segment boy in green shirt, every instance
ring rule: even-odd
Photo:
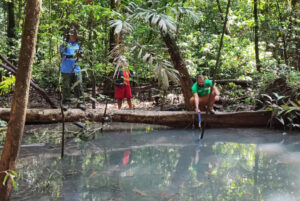
[[[207,105],[209,98],[210,90],[212,85],[212,81],[210,80],[206,80],[204,76],[202,75],[198,75],[197,78],[197,82],[195,83],[194,84],[191,89],[193,94],[193,97],[191,97],[190,102],[193,105],[195,105],[195,110],[197,113],[200,112],[200,108],[202,110],[204,110]],[[216,86],[213,86],[213,89],[210,102],[208,105],[209,105],[209,110],[213,115],[215,112],[213,108],[214,103],[220,99],[220,94]]]

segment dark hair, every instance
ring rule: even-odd
[[[71,28],[70,30],[70,28],[66,30],[65,33],[65,41],[68,42],[69,42],[70,35],[76,35],[76,42],[78,42],[78,33],[77,29]]]

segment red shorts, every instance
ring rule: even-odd
[[[132,94],[130,85],[126,85],[122,86],[116,86],[115,89],[115,99],[121,99],[128,98],[126,99],[132,98]]]

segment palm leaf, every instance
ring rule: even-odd
[[[161,18],[159,21],[158,25],[159,27],[163,32],[167,33],[167,26],[165,21],[163,21],[165,20]]]
[[[262,97],[266,97],[270,102],[274,102],[273,101],[272,97],[266,94],[261,94]]]
[[[152,54],[146,53],[143,58],[143,62],[149,61],[148,60],[151,55]]]
[[[141,58],[143,50],[143,48],[141,48],[138,55],[138,58]]]
[[[158,22],[160,18],[160,16],[158,15],[153,15],[153,18],[151,20],[151,24],[156,25]]]
[[[277,119],[284,127],[285,123],[282,117],[275,117],[275,119]]]
[[[175,72],[167,71],[166,71],[168,76],[174,83],[179,84],[179,79],[176,73]]]
[[[161,69],[161,73],[162,87],[165,91],[166,90],[169,88],[169,82],[168,75],[166,71],[166,69]]]

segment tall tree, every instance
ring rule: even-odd
[[[255,39],[255,52],[256,64],[256,68],[258,72],[261,72],[261,65],[259,57],[259,50],[258,41],[259,43],[258,30],[259,26],[258,25],[258,21],[257,4],[257,0],[254,0],[254,15],[255,25],[254,29]]]
[[[14,54],[14,49],[16,37],[15,28],[15,22],[14,5],[14,1],[9,1],[11,2],[7,2],[7,20],[8,18],[7,24],[8,22],[7,28],[8,46],[9,47],[8,58],[10,62],[15,63],[15,58],[16,58]]]
[[[121,40],[120,35],[122,34],[116,34],[115,31],[115,27],[111,27],[110,32],[110,44],[109,51],[112,51],[119,43],[120,45]],[[121,3],[121,1],[119,0],[111,0],[111,10],[114,10],[119,11]]]
[[[175,39],[176,41],[179,35],[179,32],[181,20],[183,16],[182,12],[181,14],[180,12],[179,15],[177,19],[176,36]],[[182,0],[182,7],[184,7],[184,2],[185,4],[186,0]]]
[[[192,96],[191,88],[192,84],[192,80],[191,79],[184,60],[179,48],[174,38],[172,38],[170,34],[161,32],[162,37],[167,47],[172,61],[175,68],[179,73],[179,78],[185,102],[185,108],[188,110],[192,110],[192,105],[191,105],[189,100]]]
[[[297,70],[300,71],[300,30],[296,29],[300,26],[300,22],[298,21],[297,23],[297,16],[299,16],[299,11],[300,5],[299,1],[295,0],[292,0],[291,4],[292,6],[292,17],[291,24],[294,28],[294,38],[295,44],[294,59],[294,65]]]
[[[288,65],[288,62],[287,47],[286,35],[283,31],[283,27],[282,24],[284,19],[283,18],[278,0],[276,0],[276,3],[279,16],[279,20],[280,34],[282,38],[283,44],[283,57],[286,65]]]
[[[90,52],[94,51],[93,50],[92,42],[93,36],[94,20],[93,16],[93,12],[91,11],[90,11],[88,20],[87,24],[88,32],[88,38],[89,42],[88,47]],[[93,64],[92,60],[89,60],[90,69],[93,69],[91,70],[92,80],[92,97],[95,98],[96,98],[96,79],[95,72],[93,68]],[[93,101],[92,106],[93,110],[94,109],[96,108],[96,104],[95,101]],[[92,0],[88,0],[87,2],[86,0],[86,4],[88,4],[88,5],[92,3]]]
[[[7,133],[4,146],[1,157],[0,164],[0,201],[8,201],[12,190],[12,182],[9,178],[5,185],[3,185],[4,177],[4,171],[12,170],[16,170],[16,162],[20,148],[20,146],[23,135],[25,119],[29,93],[29,89],[33,62],[35,50],[38,26],[41,8],[42,0],[27,0],[26,11],[24,26],[23,30],[21,47],[19,59],[19,63],[16,77],[16,81],[12,106],[10,115],[10,119],[8,125]]]
[[[223,22],[224,21],[223,12],[221,7],[220,2],[219,0],[216,0],[219,12],[221,21]],[[230,33],[227,27],[226,26],[225,33],[228,34]]]

